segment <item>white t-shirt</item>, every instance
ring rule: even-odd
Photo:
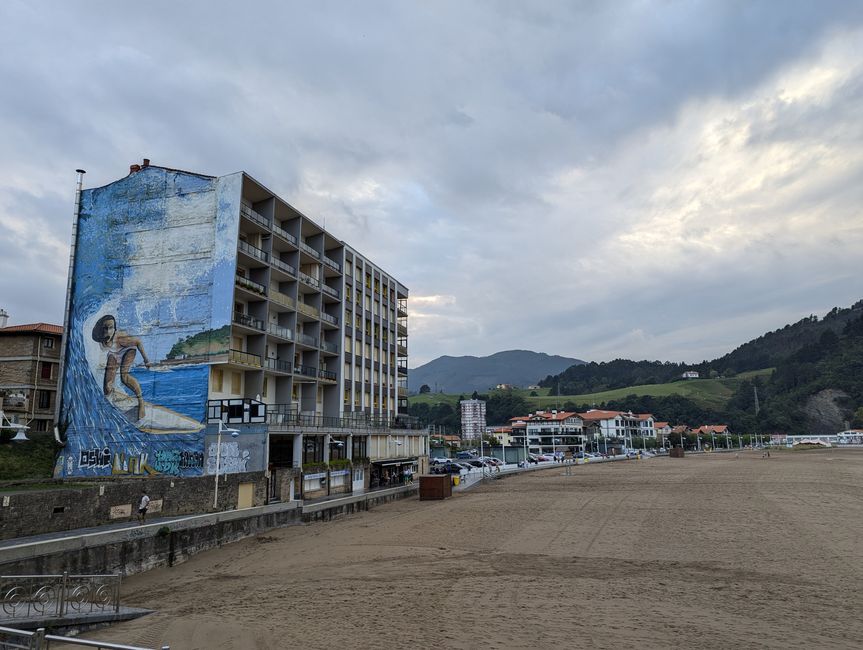
[[[150,499],[147,495],[143,495],[140,502],[139,509],[139,510],[147,508],[150,501]]]

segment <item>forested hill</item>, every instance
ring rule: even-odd
[[[839,336],[850,322],[860,319],[863,314],[863,301],[859,301],[849,308],[835,308],[820,319],[814,315],[806,317],[795,323],[765,334],[712,361],[689,364],[655,361],[633,361],[621,359],[599,363],[593,362],[570,367],[558,375],[549,375],[541,382],[542,386],[550,388],[553,394],[557,394],[558,386],[562,395],[583,394],[644,384],[664,383],[679,380],[685,370],[695,370],[704,378],[723,376],[729,377],[745,371],[774,367],[791,358],[801,350],[816,344],[825,336]]]
[[[475,391],[485,391],[499,384],[511,384],[523,387],[532,384],[538,383],[541,378],[551,373],[558,373],[574,364],[585,363],[577,359],[523,350],[511,350],[501,352],[485,357],[464,356],[460,357],[442,356],[415,369],[411,369],[408,374],[409,390],[417,393],[424,384],[434,392],[459,393],[471,393]]]

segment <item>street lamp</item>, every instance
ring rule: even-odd
[[[9,419],[1,409],[0,411],[0,429],[11,429],[15,431],[15,436],[10,440],[13,442],[22,442],[29,441],[25,433],[25,431],[29,430],[29,426],[23,425],[18,422],[14,422]]]
[[[229,433],[234,439],[241,433],[236,429],[224,427],[223,421],[219,419],[218,424],[217,449],[216,459],[215,476],[214,503],[213,508],[217,509],[220,466],[221,438],[223,433]]]

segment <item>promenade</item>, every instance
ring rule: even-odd
[[[589,648],[717,648],[740,647],[797,648],[855,648],[863,645],[863,625],[854,610],[863,582],[863,565],[859,560],[859,539],[863,530],[863,450],[830,450],[810,452],[781,452],[762,460],[760,452],[697,455],[583,466],[567,476],[561,465],[483,483],[443,501],[400,500],[340,520],[278,529],[194,557],[184,564],[133,576],[123,583],[123,601],[158,613],[88,635],[106,640],[169,643],[172,648],[403,647],[492,648],[582,647]]]

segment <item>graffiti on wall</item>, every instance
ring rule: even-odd
[[[250,451],[246,449],[241,449],[237,441],[221,442],[218,461],[220,474],[236,473],[248,471],[247,469],[251,455]],[[210,443],[207,455],[207,474],[216,474],[216,467],[218,446],[216,442]]]
[[[107,186],[82,192],[70,297],[69,337],[64,372],[60,420],[66,427],[68,462],[56,465],[63,476],[164,473],[195,476],[203,473],[205,416],[210,363],[225,360],[230,343],[230,323],[241,174],[215,179],[151,166]]]

